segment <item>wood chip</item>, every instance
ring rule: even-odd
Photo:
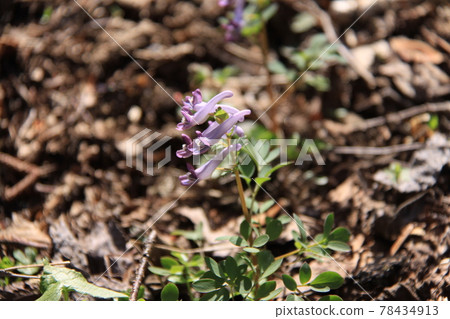
[[[444,58],[443,54],[433,48],[424,42],[419,40],[415,40],[409,39],[405,37],[395,37],[390,40],[390,44],[392,48],[404,61],[408,62],[427,63],[439,64],[443,62]]]
[[[390,251],[390,255],[393,256],[396,254],[406,240],[410,235],[413,230],[414,230],[415,226],[412,224],[408,224],[402,229],[401,233],[392,246],[391,245]]]
[[[17,214],[13,212],[12,219],[12,224],[4,230],[0,230],[0,242],[8,243],[13,244],[18,244],[40,248],[47,249],[51,248],[52,242],[50,238],[47,233],[40,229],[40,225],[36,222],[31,222]]]

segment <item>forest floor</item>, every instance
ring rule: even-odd
[[[203,222],[203,245],[206,255],[220,258],[237,251],[234,247],[216,241],[216,237],[235,234],[241,218],[237,191],[229,179],[202,181],[187,191],[177,178],[186,172],[185,161],[174,156],[170,163],[148,175],[126,165],[126,141],[145,128],[172,137],[168,143],[173,152],[183,144],[176,127],[181,99],[199,87],[209,96],[226,89],[235,92],[230,104],[252,110],[249,124],[259,118],[257,126],[264,130],[276,127],[285,137],[298,136],[325,145],[320,149],[325,166],[313,161],[281,168],[265,189],[278,202],[268,211],[273,218],[286,212],[298,214],[312,236],[320,232],[325,216],[333,211],[337,225],[349,228],[351,252],[333,254],[334,260],[311,262],[312,271],[335,270],[347,279],[337,293],[345,300],[447,300],[450,295],[450,143],[450,4],[446,1],[379,1],[369,9],[370,1],[321,1],[322,8],[307,9],[326,17],[304,32],[293,32],[290,25],[305,8],[296,1],[282,0],[274,17],[267,23],[268,61],[281,61],[293,68],[285,47],[307,49],[313,37],[325,31],[329,42],[334,28],[348,54],[346,61],[326,61],[307,74],[324,76],[308,79],[329,79],[314,85],[302,80],[268,112],[263,114],[274,100],[268,93],[264,56],[254,39],[226,42],[217,19],[225,14],[216,1],[132,0],[13,0],[0,3],[0,257],[11,256],[14,250],[35,246],[39,255],[53,261],[68,260],[92,282],[114,290],[130,290],[144,245],[140,237],[150,226],[157,231],[157,244],[152,251],[151,262],[157,265],[161,256],[169,255],[168,246],[188,251],[199,247],[193,242],[171,233],[177,229],[188,230]],[[0,286],[0,300],[33,300],[40,296],[38,279],[24,279]],[[161,284],[155,275],[145,274],[146,300],[157,300]],[[281,96],[292,81],[283,74],[273,74],[271,91],[275,98]],[[294,248],[289,225],[272,249],[280,255]],[[163,149],[154,158],[165,158]],[[261,199],[271,199],[267,194],[261,193]],[[356,5],[341,8],[343,2]],[[293,276],[298,267],[290,267]]]

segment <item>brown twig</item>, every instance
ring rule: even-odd
[[[156,237],[156,231],[152,230],[149,235],[146,241],[144,250],[142,256],[140,265],[136,273],[136,278],[133,284],[132,291],[130,298],[130,301],[136,301],[137,299],[138,294],[140,285],[144,277],[146,266],[147,263]]]
[[[359,125],[355,126],[354,131],[365,130],[383,125],[387,123],[398,123],[408,118],[421,114],[431,112],[450,112],[450,102],[446,101],[447,102],[435,103],[428,103],[421,105],[412,107],[395,113],[391,113],[384,116],[381,116],[366,120]]]
[[[194,254],[199,253],[212,252],[224,250],[237,250],[241,249],[240,247],[236,246],[235,246],[230,243],[231,244],[220,244],[212,246],[203,247],[190,249],[183,249],[176,247],[167,245],[159,244],[155,244],[154,246],[155,248],[164,250],[177,252],[187,254]]]
[[[32,264],[28,265],[22,265],[14,266],[2,269],[0,269],[0,277],[13,277],[31,279],[40,279],[41,276],[37,275],[31,275],[19,274],[11,272],[11,271],[19,269],[30,268],[43,267],[46,265],[42,264]],[[64,261],[62,262],[58,262],[50,263],[49,265],[53,266],[70,264],[70,261]]]
[[[332,151],[337,154],[344,154],[360,156],[370,156],[389,155],[401,152],[411,151],[420,149],[426,147],[426,143],[413,143],[409,144],[403,144],[381,147],[373,147],[351,146],[340,146],[334,147]],[[450,145],[448,142],[447,147],[450,147]]]
[[[385,155],[397,153],[407,151],[416,150],[421,148],[425,145],[422,143],[412,143],[410,144],[403,144],[390,146],[380,147],[373,147],[351,146],[338,146],[333,148],[333,152],[337,154],[341,154],[366,156]]]
[[[6,201],[12,200],[18,196],[22,193],[37,181],[41,176],[45,175],[54,170],[54,165],[48,165],[40,167],[36,165],[27,162],[5,153],[0,152],[0,162],[18,171],[27,173],[27,175],[12,187],[5,187],[3,196]]]
[[[10,267],[2,269],[0,269],[0,271],[12,271],[12,270],[28,268],[44,267],[45,265],[41,263],[41,264],[20,265]],[[64,261],[60,262],[56,262],[50,263],[48,264],[52,266],[66,265],[72,263],[69,261]]]

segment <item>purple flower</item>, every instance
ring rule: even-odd
[[[188,173],[179,177],[181,184],[185,186],[189,186],[195,184],[199,180],[203,180],[208,178],[212,175],[214,171],[231,151],[236,151],[240,150],[241,146],[240,144],[234,144],[224,149],[210,160],[198,168],[196,170],[189,162],[187,165],[188,169]]]
[[[177,130],[186,130],[193,127],[193,126],[202,124],[215,112],[218,107],[217,103],[222,100],[233,96],[233,93],[230,91],[224,91],[220,93],[215,96],[208,102],[203,102],[201,93],[198,89],[193,92],[193,96],[191,99],[187,98],[185,100],[181,112],[183,116],[182,122],[177,125]]]
[[[222,139],[228,133],[234,133],[242,137],[244,134],[243,130],[237,126],[237,123],[243,121],[246,115],[250,115],[251,111],[247,109],[241,111],[231,106],[216,103],[233,95],[231,91],[225,91],[218,94],[207,102],[203,102],[201,91],[198,89],[192,93],[193,97],[186,97],[181,112],[184,118],[177,126],[177,130],[184,130],[203,123],[220,108],[223,112],[217,113],[217,116],[222,119],[220,122],[214,121],[208,121],[209,126],[202,132],[196,131],[197,137],[192,140],[187,134],[181,134],[184,142],[182,149],[176,152],[177,156],[181,158],[186,158],[195,155],[199,155],[208,151],[211,147]],[[241,144],[233,144],[224,149],[212,159],[195,170],[191,164],[187,164],[188,170],[187,174],[180,176],[180,180],[181,184],[186,186],[193,185],[197,180],[209,178],[216,168],[231,151],[237,151],[241,149]],[[221,117],[225,111],[226,119]]]
[[[201,132],[197,132],[198,139],[200,139],[207,147],[211,146],[210,140],[215,140],[220,138],[227,133],[234,127],[237,122],[241,122],[244,120],[245,116],[250,114],[252,112],[249,110],[242,110],[232,115],[222,123],[220,124],[213,125],[214,123],[209,126],[205,131]]]
[[[234,41],[238,40],[241,36],[241,30],[245,23],[243,16],[244,10],[244,6],[245,0],[236,0],[235,5],[234,16],[232,20],[229,20],[227,24],[223,26],[225,30],[225,41]],[[227,7],[230,3],[230,1],[219,1],[219,6],[221,3],[226,4]]]
[[[196,130],[197,138],[193,141],[186,135],[182,135],[185,143],[183,146],[183,148],[176,153],[178,157],[182,158],[186,158],[192,155],[197,155],[202,154],[208,151],[212,145],[216,144],[218,140],[233,129],[237,127],[235,123],[244,121],[245,116],[250,114],[252,112],[249,110],[243,110],[237,112],[233,114],[221,124],[214,122],[210,123],[210,126],[202,132]],[[243,133],[240,128],[237,133]]]
[[[226,7],[230,5],[231,4],[231,0],[219,0],[218,3],[218,5],[222,7]]]

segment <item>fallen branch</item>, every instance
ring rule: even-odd
[[[388,123],[394,124],[417,115],[430,112],[436,113],[437,112],[450,112],[450,102],[446,102],[436,103],[428,103],[421,105],[409,108],[395,113],[391,113],[384,116],[381,116],[366,120],[359,125],[355,126],[354,131],[370,129],[371,128],[381,126]]]
[[[14,266],[2,269],[0,269],[0,277],[13,277],[31,279],[40,279],[40,275],[31,275],[19,274],[11,272],[11,271],[19,269],[30,268],[43,267],[46,265],[42,264],[31,264],[29,265],[22,265]],[[70,261],[64,261],[62,262],[58,262],[50,263],[48,264],[52,266],[65,265],[70,264]]]
[[[40,177],[45,175],[54,170],[54,165],[48,165],[40,167],[36,165],[26,162],[8,154],[0,152],[0,162],[18,171],[27,173],[27,175],[12,187],[5,187],[3,196],[6,201],[12,200],[18,196],[35,183]]]
[[[413,143],[409,144],[403,144],[381,147],[373,147],[351,146],[340,146],[334,147],[332,151],[336,154],[340,154],[361,156],[365,156],[369,155],[370,156],[389,155],[398,153],[403,152],[417,150],[426,147],[426,143]],[[446,147],[450,147],[450,143],[447,143]]]
[[[136,273],[136,278],[133,284],[132,291],[130,298],[130,301],[136,301],[139,290],[140,285],[144,277],[146,267],[156,236],[156,231],[152,230],[149,235],[146,241],[144,250],[142,256],[140,265]]]

